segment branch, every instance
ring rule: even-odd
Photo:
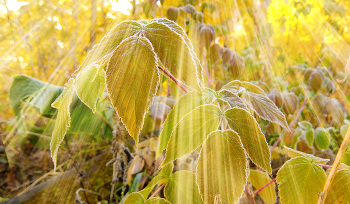
[[[173,80],[175,84],[176,84],[183,90],[187,93],[189,92],[189,90],[181,84],[182,83],[178,81],[173,75],[168,72],[163,68],[160,66],[157,67],[166,75],[171,79]]]

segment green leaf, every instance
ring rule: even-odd
[[[312,129],[308,129],[310,130],[307,130],[305,134],[306,140],[309,146],[312,146],[314,141],[314,130]]]
[[[121,42],[125,39],[136,34],[142,30],[142,25],[135,21],[128,21],[128,20],[122,22],[114,27],[109,33],[102,38],[99,44],[95,45],[91,51],[89,51],[84,61],[75,73],[77,73],[84,69],[84,68],[92,65],[99,62],[99,61],[109,59],[110,55]]]
[[[228,125],[236,132],[237,132],[240,137],[243,144],[245,150],[247,151],[248,155],[254,163],[270,173],[272,173],[271,169],[270,160],[271,157],[267,142],[256,121],[250,113],[243,109],[238,108],[234,108],[226,111],[224,114],[228,122]]]
[[[170,203],[175,204],[202,204],[203,202],[201,199],[196,182],[195,174],[192,173],[188,171],[179,171],[175,173],[169,178],[164,190],[164,194],[166,198]]]
[[[301,121],[303,122],[298,122],[298,124],[302,129],[307,130],[312,129],[313,126],[312,125],[309,121]]]
[[[145,203],[145,199],[144,198],[141,194],[137,192],[134,192],[132,193],[125,199],[124,204],[143,204]]]
[[[159,83],[159,75],[156,60],[156,56],[153,50],[152,46],[147,38],[141,37],[129,37],[120,43],[120,44],[113,53],[107,67],[106,77],[107,91],[113,105],[122,121],[129,133],[134,138],[136,145],[138,142],[138,137],[144,122],[144,118],[151,104]]]
[[[174,106],[172,110],[169,113],[163,125],[163,128],[160,134],[159,139],[159,145],[157,153],[157,157],[166,147],[169,141],[172,132],[179,121],[187,114],[195,108],[201,105],[214,103],[215,97],[211,92],[207,91],[207,89],[204,89],[202,93],[195,91],[195,90],[188,93],[182,96]]]
[[[328,192],[325,203],[327,204],[332,203],[330,204],[337,203],[349,203],[350,199],[350,167],[347,168],[349,169],[340,170],[335,174],[334,179],[328,191]]]
[[[341,162],[349,166],[350,166],[350,147],[344,154]]]
[[[246,105],[242,99],[236,94],[230,91],[231,90],[221,89],[218,94],[218,99],[222,100],[228,103],[231,108],[237,107],[240,108],[248,110],[247,106]]]
[[[315,138],[315,142],[318,148],[322,150],[323,150],[327,149],[330,143],[330,137],[329,133],[323,128],[319,127],[316,129]]]
[[[75,92],[74,85],[74,79],[71,78],[65,85],[65,87],[61,95],[57,98],[55,102],[52,103],[52,107],[58,108],[58,112],[55,126],[52,135],[50,146],[51,154],[54,164],[55,168],[57,165],[57,155],[58,149],[60,145],[63,140],[68,128],[70,125],[70,105],[72,101],[73,96]]]
[[[170,202],[162,198],[153,198],[146,200],[145,204],[171,204]]]
[[[162,67],[172,74],[174,77],[189,87],[198,91],[201,91],[201,87],[203,87],[203,71],[201,66],[197,62],[196,56],[194,52],[191,47],[189,47],[182,36],[173,30],[167,25],[153,21],[144,27],[143,31],[143,35],[149,39],[153,46],[162,65]]]
[[[304,157],[312,161],[313,163],[318,164],[325,164],[331,160],[327,159],[326,159],[314,156],[314,155],[309,154],[293,149],[289,148],[285,146],[284,147],[286,150],[287,148],[287,153],[290,158],[300,157]]]
[[[55,108],[51,107],[51,103],[62,93],[63,89],[62,87],[57,86],[47,83],[41,81],[34,78],[29,77],[21,75],[17,75],[19,76],[14,76],[12,84],[9,93],[9,98],[13,109],[16,116],[20,116],[21,110],[22,102],[29,99],[31,105],[39,109],[40,114],[46,117],[53,117],[57,110]]]
[[[141,193],[145,199],[146,198],[147,198],[149,194],[158,183],[161,184],[165,183],[170,176],[172,172],[173,168],[173,164],[171,163],[170,163],[163,168],[161,170],[158,174],[158,175],[153,178],[144,189],[143,189],[138,193]]]
[[[271,181],[271,179],[267,173],[265,172],[253,170],[251,170],[249,176],[248,181],[256,188],[254,189],[259,189],[261,188]],[[261,191],[258,193],[263,200],[265,204],[274,204],[276,201],[275,185],[274,184],[270,184]]]
[[[238,93],[242,93],[242,97],[245,102],[262,118],[269,121],[280,125],[288,130],[289,130],[288,124],[286,120],[284,115],[272,101],[268,98],[263,90],[259,87],[251,83],[247,82],[241,82],[236,80],[229,83],[222,87],[222,90],[225,89],[234,91]]]
[[[79,73],[76,78],[76,82],[75,85],[77,94],[81,101],[85,104],[94,112],[96,111],[96,105],[99,95],[101,95],[101,86],[103,87],[102,90],[102,94],[103,92],[105,78],[99,77],[98,71],[98,67],[96,66],[90,66],[80,72]]]
[[[146,200],[144,199],[143,195],[137,192],[133,192],[125,199],[124,204],[172,204],[166,200],[162,198],[153,198]]]
[[[286,204],[296,204],[294,203],[303,204],[316,204],[318,200],[318,193],[322,192],[323,187],[326,181],[326,177],[325,173],[322,168],[315,164],[307,158],[301,157],[295,157],[285,163],[279,171],[277,175],[277,182],[279,185],[279,195],[281,199],[281,203]]]
[[[161,166],[162,167],[174,160],[197,149],[204,141],[210,133],[214,131],[218,128],[222,114],[220,109],[216,106],[212,105],[202,105],[193,110],[184,116],[176,126],[174,130],[171,135],[169,142],[167,146],[167,150],[165,158]]]
[[[225,131],[216,131],[211,133],[206,141],[205,141],[201,150],[200,156],[197,167],[197,182],[202,199],[206,203],[210,204],[214,203],[215,196],[219,194],[221,199],[229,203],[235,203],[241,196],[244,190],[247,180],[248,175],[247,170],[247,159],[241,142],[237,134],[231,130],[227,130]]]

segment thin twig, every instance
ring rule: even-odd
[[[265,188],[269,185],[275,181],[276,181],[276,178],[275,178],[269,182],[262,187],[253,194],[256,195]]]
[[[178,81],[173,75],[168,72],[163,68],[160,66],[158,66],[159,69],[171,79],[173,80],[175,84],[176,84],[183,90],[187,93],[189,92],[189,90],[181,84],[182,83]]]
[[[164,184],[151,195],[150,198],[154,197],[161,189],[163,189],[166,184],[165,182]]]

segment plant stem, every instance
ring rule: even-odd
[[[269,182],[262,187],[253,194],[256,195],[265,188],[269,185],[275,181],[276,181],[276,178],[275,178]]]
[[[345,137],[342,143],[338,152],[335,160],[333,164],[330,172],[328,176],[322,192],[322,194],[323,195],[319,196],[318,204],[322,204],[324,203],[327,196],[328,191],[329,187],[330,187],[335,175],[336,174],[342,159],[345,152],[350,142],[350,126],[349,126],[345,135]]]
[[[165,182],[164,184],[151,195],[150,198],[154,197],[161,189],[163,189],[166,184]]]
[[[187,93],[190,91],[180,83],[182,82],[180,82],[172,75],[163,68],[160,66],[158,66],[159,69],[171,79],[173,80],[175,84],[176,84],[183,90]]]

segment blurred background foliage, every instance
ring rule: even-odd
[[[89,50],[100,41],[103,36],[117,24],[124,20],[134,20],[160,18],[168,18],[176,21],[188,34],[203,66],[208,68],[206,82],[212,89],[219,89],[229,81],[236,79],[251,81],[265,90],[272,101],[283,110],[293,130],[292,134],[282,132],[279,128],[264,121],[259,121],[271,146],[282,134],[282,144],[314,155],[318,151],[332,158],[339,147],[348,125],[347,114],[350,110],[348,99],[350,99],[349,82],[339,83],[336,79],[344,79],[344,68],[350,52],[349,46],[350,40],[350,1],[346,0],[162,0],[35,0],[28,1],[16,0],[0,0],[0,131],[0,171],[2,175],[0,179],[0,199],[11,198],[32,185],[55,174],[49,153],[49,143],[53,120],[28,107],[40,107],[32,104],[22,108],[20,115],[24,117],[27,132],[21,133],[18,115],[9,98],[9,91],[14,80],[13,76],[20,74],[57,86],[63,86],[85,58]],[[112,144],[112,125],[118,125],[107,100],[99,103],[104,119],[97,116],[96,121],[102,120],[110,129],[103,132],[95,129],[89,133],[80,131],[78,124],[86,107],[82,104],[76,104],[77,121],[72,132],[75,136],[68,139],[71,147],[67,144],[61,148],[61,176],[73,166],[81,179],[79,186],[109,196],[112,169],[102,168],[108,159],[103,158],[96,170],[83,162],[101,155],[101,151],[107,153]],[[133,150],[132,142],[128,144],[135,157],[132,170],[128,173],[128,188],[135,191],[146,185],[147,179],[142,173],[152,176],[162,159],[156,159],[153,153],[157,148],[157,137],[149,136],[140,143],[140,149]],[[162,122],[178,96],[177,89],[164,78],[158,97],[146,118],[145,126],[142,131],[143,136],[153,134],[157,135]],[[225,51],[228,47],[241,61],[242,70],[235,71],[232,64],[225,63]],[[209,25],[214,37],[207,46],[199,33],[202,28],[200,23]],[[178,169],[193,168],[198,155],[195,153],[180,161]],[[128,191],[120,184],[116,190],[115,200],[122,200],[122,191]],[[103,176],[91,176],[101,168],[110,172]],[[98,200],[109,200],[84,193],[85,199]],[[211,50],[214,44],[220,47],[218,57]],[[348,152],[344,162],[350,162],[350,150]],[[19,91],[27,89],[25,84]],[[279,158],[278,154],[273,154],[273,158]]]

